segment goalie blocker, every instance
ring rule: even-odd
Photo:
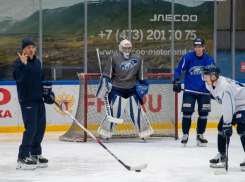
[[[118,118],[123,117],[124,113],[124,111],[126,111],[130,118],[135,130],[140,138],[145,139],[149,137],[150,135],[154,133],[154,132],[146,116],[136,95],[134,95],[126,99],[121,97],[117,95],[114,95],[112,101],[111,99],[111,104],[112,116]],[[112,123],[108,121],[105,116],[98,130],[98,132],[101,136],[103,138],[107,139],[111,138],[116,128],[117,124],[118,123]]]

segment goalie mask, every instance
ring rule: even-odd
[[[213,64],[209,64],[211,65],[208,65],[204,67],[201,68],[201,70],[202,80],[205,81],[207,77],[213,82],[215,82],[219,77],[220,73],[220,69],[215,65]],[[216,80],[212,80],[212,75],[215,75],[216,79]]]
[[[128,59],[131,52],[132,45],[130,41],[126,39],[124,40],[122,40],[119,45],[119,51],[122,52],[122,53],[126,59]]]

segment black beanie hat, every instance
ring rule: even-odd
[[[35,48],[35,44],[34,41],[30,38],[24,38],[22,41],[22,51],[26,46],[31,45],[33,45]]]

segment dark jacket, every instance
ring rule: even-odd
[[[44,78],[43,72],[41,66],[41,62],[34,56],[33,61],[28,58],[26,66],[20,59],[21,58],[16,59],[13,65],[13,76],[16,81],[17,87],[18,97],[20,104],[26,102],[44,98],[43,97],[42,86],[42,82]]]

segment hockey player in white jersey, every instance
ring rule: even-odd
[[[119,47],[119,52],[115,52],[112,56],[109,57],[104,68],[103,75],[100,82],[96,96],[97,97],[103,99],[107,93],[111,109],[111,113],[112,117],[118,118],[122,118],[124,114],[124,111],[126,111],[131,120],[135,130],[140,138],[145,139],[153,134],[153,130],[141,106],[143,103],[143,97],[148,93],[149,85],[147,81],[147,76],[142,57],[138,54],[131,52],[132,46],[131,42],[126,39],[120,42]],[[108,139],[111,138],[115,130],[117,123],[109,122],[106,116],[105,116],[99,127],[98,132],[102,138]],[[141,91],[140,88],[145,88]]]
[[[236,125],[237,132],[240,137],[244,152],[245,152],[245,87],[240,83],[236,81],[226,77],[220,76],[220,69],[212,64],[202,68],[202,77],[205,82],[207,88],[210,92],[215,100],[222,105],[222,116],[220,119],[218,126],[218,153],[215,158],[210,160],[210,167],[216,168],[220,167],[221,168],[225,167],[226,153],[226,141],[225,137],[228,136],[228,144],[233,131],[232,130],[232,125]],[[240,164],[241,169],[245,171],[245,161]]]

